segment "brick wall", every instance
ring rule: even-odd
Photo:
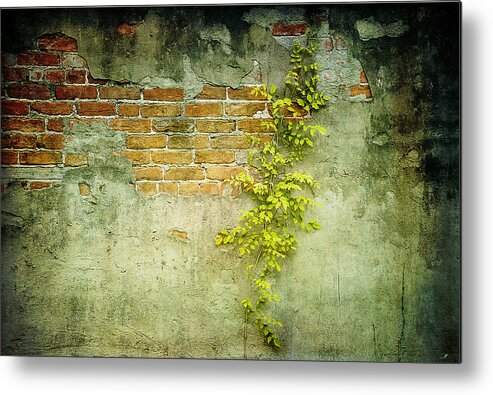
[[[4,168],[78,167],[89,165],[87,152],[64,153],[64,130],[76,122],[102,122],[113,130],[126,134],[126,150],[114,153],[126,157],[132,164],[136,179],[135,187],[142,195],[154,195],[158,193],[220,195],[226,190],[224,181],[240,171],[245,161],[245,152],[249,145],[246,134],[256,134],[266,141],[272,137],[261,128],[261,122],[270,116],[267,102],[250,94],[251,87],[245,86],[237,89],[205,85],[197,96],[188,100],[184,98],[184,91],[181,87],[146,89],[134,84],[95,79],[91,76],[86,61],[78,54],[76,40],[60,34],[41,36],[37,42],[37,50],[18,55],[2,53],[2,148],[1,163]],[[60,180],[23,180],[27,188],[36,189],[48,187]]]

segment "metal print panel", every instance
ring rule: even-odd
[[[460,148],[460,2],[317,5],[21,9],[2,9],[2,137],[1,354],[12,355],[456,363],[460,362]]]

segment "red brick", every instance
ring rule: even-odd
[[[140,194],[148,196],[152,196],[157,194],[159,192],[158,189],[158,182],[147,181],[145,182],[141,182],[137,183],[137,190]]]
[[[32,134],[15,134],[11,136],[11,147],[14,148],[35,148],[36,146],[36,135]]]
[[[41,50],[56,51],[60,51],[77,52],[77,41],[74,39],[65,35],[57,34],[45,34],[38,39],[38,48]]]
[[[245,170],[241,167],[233,166],[213,166],[207,168],[206,173],[208,179],[215,180],[227,180]]]
[[[233,151],[213,150],[197,150],[195,154],[195,158],[194,162],[198,164],[202,163],[219,164],[226,164],[231,163],[235,161],[235,155]]]
[[[154,166],[155,167],[134,167],[133,169],[135,173],[137,181],[142,180],[162,180],[163,178],[163,168]]]
[[[179,194],[183,196],[191,196],[199,194],[199,183],[195,182],[181,182],[179,186]]]
[[[3,79],[5,81],[14,81],[18,82],[27,80],[28,72],[26,68],[12,67],[4,67],[2,71]]]
[[[58,164],[62,162],[62,156],[60,152],[36,151],[31,152],[21,152],[19,155],[20,164],[33,165],[49,165]]]
[[[199,167],[172,167],[165,173],[164,178],[166,180],[200,180],[204,179],[204,170]]]
[[[52,149],[63,149],[64,147],[64,135],[62,134],[44,134],[39,137],[38,138],[37,145],[39,148]]]
[[[29,110],[29,106],[27,102],[22,101],[10,100],[2,100],[1,109],[1,113],[4,115],[24,115],[28,114]]]
[[[266,96],[261,94],[257,96],[251,93],[253,86],[245,86],[237,89],[231,88],[228,89],[228,95],[229,99],[236,100],[266,100]]]
[[[151,151],[151,156],[153,163],[160,164],[190,164],[192,161],[192,152],[180,151]]]
[[[72,113],[73,109],[73,105],[68,103],[51,101],[49,102],[36,102],[31,104],[31,109],[39,113],[50,115],[67,115]]]
[[[221,136],[220,137],[212,138],[211,141],[211,148],[218,148],[239,149],[246,149],[250,147],[250,144],[246,136]]]
[[[196,99],[209,99],[222,100],[226,99],[226,88],[224,87],[219,87],[208,85],[204,85],[202,90],[196,97]]]
[[[12,148],[11,141],[11,135],[10,135],[6,133],[2,133],[1,136],[1,147],[4,148]]]
[[[145,100],[162,101],[183,101],[184,92],[182,88],[155,88],[143,91],[143,96]]]
[[[87,63],[85,59],[81,56],[77,54],[63,54],[60,61],[61,65],[65,67],[78,68],[87,68]]]
[[[129,149],[143,149],[162,148],[166,148],[166,135],[131,135],[133,136],[128,136],[126,144]]]
[[[55,94],[58,99],[95,99],[97,96],[97,91],[96,87],[92,86],[69,86],[61,85],[55,87]]]
[[[143,105],[140,110],[143,117],[160,117],[179,116],[181,112],[181,104],[165,104],[163,105],[157,104],[155,105]]]
[[[186,105],[185,112],[185,116],[196,117],[200,117],[221,116],[223,113],[223,107],[221,102],[211,102],[209,103],[190,103]]]
[[[54,66],[59,65],[59,55],[57,54],[45,52],[30,52],[26,53],[18,54],[18,65],[29,65],[50,66]]]
[[[272,32],[272,36],[297,36],[305,34],[307,30],[306,25],[301,23],[286,24],[279,22],[274,25]]]
[[[66,74],[66,82],[70,84],[84,84],[86,81],[86,71],[84,70],[68,70]]]
[[[226,114],[233,116],[252,116],[256,113],[260,111],[261,112],[265,111],[265,103],[248,102],[246,103],[226,103]]]
[[[63,132],[64,123],[62,118],[50,118],[52,119],[48,119],[47,130],[52,131],[59,132]]]
[[[108,102],[80,102],[77,106],[77,114],[84,116],[110,116],[116,114],[116,107],[114,103]]]
[[[189,136],[184,136],[172,135],[174,136],[169,136],[168,147],[172,149],[180,149],[203,148],[208,148],[209,144],[207,136],[195,136],[187,137]]]
[[[44,132],[44,119],[18,118],[4,118],[2,121],[2,130],[5,131],[12,130],[16,130],[24,132]]]
[[[138,27],[142,25],[144,23],[140,22],[136,22],[138,23],[130,23],[132,24],[124,23],[120,24],[117,28],[117,33],[123,36],[128,37],[132,37],[135,33]]]
[[[269,129],[261,124],[264,122],[271,122],[274,120],[270,118],[266,118],[264,119],[244,119],[238,121],[238,130],[239,130],[245,133],[264,133],[273,132],[273,129]]]
[[[58,70],[45,70],[44,75],[46,81],[54,83],[60,83],[65,81],[65,71],[61,69],[56,69]]]
[[[369,85],[354,85],[350,87],[350,96],[355,97],[353,96],[365,95],[367,99],[372,98],[372,94]]]
[[[118,110],[118,114],[121,116],[138,116],[139,114],[139,105],[133,104],[119,104]]]
[[[45,100],[51,98],[52,94],[50,90],[46,85],[30,84],[12,84],[7,87],[7,90],[9,97],[14,98],[37,99]]]
[[[202,133],[216,133],[214,132],[222,133],[226,133],[235,131],[236,126],[235,121],[225,120],[197,120],[197,132]]]
[[[42,82],[43,80],[43,71],[40,69],[33,69],[29,70],[29,81],[34,82]]]
[[[100,94],[100,98],[105,99],[132,99],[136,100],[140,99],[140,88],[136,87],[131,87],[109,86],[104,86],[99,88]]]
[[[36,190],[47,188],[51,186],[53,184],[50,182],[38,181],[34,181],[29,183],[29,189]]]
[[[65,166],[70,166],[70,167],[86,165],[88,162],[88,155],[86,154],[80,154],[68,153],[70,154],[65,154],[64,161]]]
[[[120,155],[128,159],[133,164],[149,164],[150,162],[150,151],[125,151],[120,153]]]
[[[365,72],[363,71],[361,71],[360,74],[360,84],[368,84],[368,80]]]
[[[161,192],[173,194],[178,194],[178,183],[176,182],[160,182],[158,188],[159,188],[159,192]]]
[[[126,131],[132,133],[143,133],[150,132],[151,123],[149,119],[110,119],[110,128],[115,130],[119,130]]]
[[[18,160],[18,156],[17,152],[12,151],[2,150],[1,153],[1,163],[4,165],[8,165],[17,164]]]

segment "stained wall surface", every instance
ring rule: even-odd
[[[432,362],[460,362],[460,220],[459,169],[460,109],[459,36],[460,10],[459,3],[401,5],[149,8],[2,10],[2,147],[1,352],[14,355],[115,356],[169,358],[234,358]],[[262,84],[282,86],[294,40],[305,40],[307,27],[316,27],[319,49],[315,56],[320,65],[320,88],[330,96],[330,106],[309,119],[329,129],[329,136],[319,137],[302,167],[322,184],[315,199],[322,204],[311,211],[321,224],[319,232],[299,235],[300,246],[274,281],[281,299],[274,312],[284,322],[279,352],[265,346],[255,328],[249,325],[245,356],[242,299],[247,288],[244,271],[247,261],[228,248],[213,245],[218,230],[234,226],[241,210],[252,206],[249,198],[223,181],[245,167],[247,135],[253,134],[267,140],[271,137],[259,123],[271,116],[266,99],[249,95],[252,86]]]

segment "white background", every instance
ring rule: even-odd
[[[493,66],[492,62],[493,38],[492,2],[484,0],[463,0],[462,49],[463,64],[462,77],[463,120],[462,125],[462,162],[463,318],[463,363],[459,365],[410,365],[347,363],[219,361],[46,358],[0,357],[0,389],[2,393],[51,394],[148,394],[153,393],[248,394],[289,393],[306,395],[316,393],[382,395],[393,394],[486,394],[493,390],[492,347],[492,305],[493,273],[490,249],[493,241],[488,231],[492,222],[491,179],[493,151],[492,105],[493,91]],[[137,5],[138,1],[46,1],[2,0],[2,7],[20,6]],[[163,1],[143,0],[145,5],[167,3]],[[183,1],[179,4],[201,4],[197,1]],[[208,0],[209,5],[219,1]],[[247,3],[263,3],[258,0]],[[454,28],[455,20],[449,27]]]

